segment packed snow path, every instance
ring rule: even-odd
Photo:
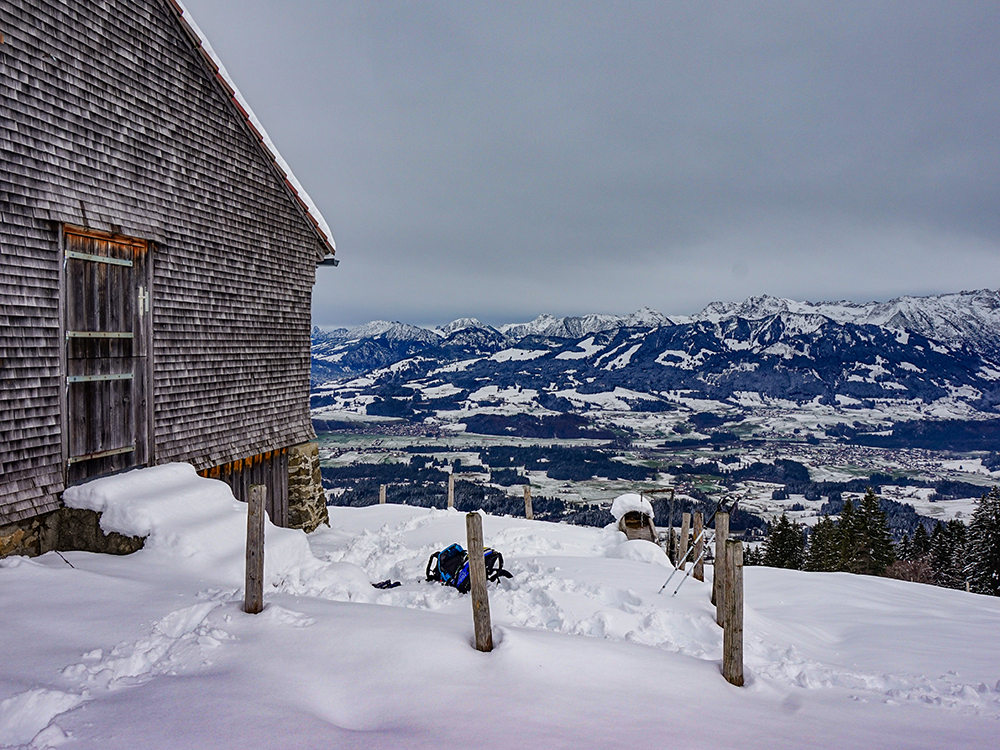
[[[218,483],[199,478],[186,468],[159,467],[110,479],[73,503],[101,507],[119,530],[131,533],[141,526],[151,535],[145,550],[124,558],[78,553],[0,560],[0,747],[135,748],[495,747],[500,748],[607,748],[663,744],[678,747],[798,748],[817,747],[992,748],[1000,722],[1000,599],[883,579],[756,568],[746,568],[746,688],[731,687],[720,676],[721,639],[706,584],[690,580],[676,597],[656,593],[670,571],[661,552],[648,542],[625,542],[619,532],[486,516],[486,543],[502,552],[514,577],[490,589],[496,649],[488,655],[473,650],[469,597],[422,579],[428,555],[452,542],[464,542],[464,514],[391,505],[330,509],[332,526],[309,536],[269,526],[267,608],[257,617],[242,613],[242,548],[247,513]],[[368,584],[389,577],[404,584],[382,592]]]

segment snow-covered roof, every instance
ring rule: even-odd
[[[629,493],[620,496],[614,500],[611,508],[611,512],[617,522],[625,515],[630,512],[637,512],[645,514],[652,518],[654,514],[650,501],[638,494],[633,493]]]
[[[213,74],[229,95],[236,109],[246,121],[250,130],[258,139],[261,147],[272,162],[292,196],[296,200],[311,223],[328,253],[336,253],[336,246],[331,229],[311,197],[298,180],[274,144],[263,125],[239,90],[204,34],[180,0],[169,0],[168,6],[176,13],[181,26],[189,32],[192,42],[201,50],[203,58]]]

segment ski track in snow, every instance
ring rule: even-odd
[[[211,654],[227,640],[232,640],[231,635],[207,622],[208,615],[221,604],[217,601],[197,604],[171,612],[153,625],[148,635],[138,640],[119,643],[106,652],[98,648],[81,655],[81,662],[67,666],[60,672],[70,692],[47,689],[34,689],[13,696],[0,703],[0,747],[25,746],[32,748],[56,747],[69,739],[59,726],[53,722],[58,716],[105,693],[141,685],[159,675],[175,675],[211,666]]]
[[[67,739],[65,733],[51,722],[57,716],[76,707],[86,699],[83,695],[42,688],[35,688],[12,696],[0,702],[0,747],[29,746],[35,748],[45,748],[58,746]]]
[[[862,701],[880,701],[890,705],[908,702],[954,710],[964,714],[979,714],[1000,720],[1000,680],[992,689],[984,683],[973,685],[962,682],[956,673],[950,672],[934,678],[919,674],[891,674],[846,670],[809,659],[798,653],[794,646],[783,646],[765,641],[758,635],[745,631],[745,665],[751,672],[785,685],[807,689],[839,688],[849,691],[852,699]]]
[[[79,662],[62,668],[60,675],[67,687],[67,691],[37,688],[14,695],[0,703],[0,748],[28,748],[35,750],[58,747],[71,739],[55,721],[58,716],[102,695],[138,687],[158,677],[172,677],[211,669],[227,644],[238,639],[224,627],[235,612],[242,609],[242,592],[238,590],[207,589],[198,594],[205,601],[173,611],[154,623],[145,637],[117,644],[106,651],[99,647],[81,655]],[[314,619],[275,604],[268,604],[258,616],[262,625],[271,620],[284,627],[300,628],[314,625]]]
[[[210,613],[221,605],[217,600],[193,605],[170,613],[154,624],[147,636],[138,640],[117,644],[106,653],[100,649],[84,654],[81,662],[67,667],[61,672],[64,677],[79,684],[85,691],[114,690],[140,684],[159,674],[173,675],[211,666],[213,651],[231,638],[230,634],[206,621]]]

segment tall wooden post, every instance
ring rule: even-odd
[[[383,484],[380,485],[379,502],[381,504],[386,504],[387,500],[387,485]]]
[[[702,535],[704,527],[703,520],[703,514],[700,510],[693,514],[693,535],[696,540],[694,549],[692,554],[695,561],[694,566],[693,577],[697,580],[704,582],[704,562],[702,558],[702,554],[704,550],[705,542]]]
[[[524,487],[525,516],[527,520],[533,520],[533,514],[531,490],[530,485],[526,484]]]
[[[249,489],[247,535],[245,577],[245,596],[244,611],[251,614],[261,613],[263,606],[264,556],[264,530],[266,485],[251,485]]]
[[[724,556],[724,543],[728,539],[729,519],[729,514],[725,512],[716,512],[715,517],[715,547],[714,556],[712,602],[717,608],[717,623],[723,626],[725,613],[724,610],[725,573]]]
[[[691,514],[684,512],[682,516],[681,534],[678,549],[678,559],[680,562],[679,568],[684,571],[685,565],[685,560],[688,548],[688,537],[691,518]]]
[[[672,493],[669,503],[669,531],[667,552],[671,562],[676,565],[677,561],[676,552],[677,550],[676,545],[674,521],[674,507],[675,499]]]
[[[448,475],[447,504],[447,508],[450,509],[454,508],[455,479],[455,475],[453,473]]]
[[[728,540],[725,544],[725,566],[726,570],[725,619],[723,641],[723,675],[727,681],[736,686],[742,687],[744,683],[743,662],[743,550],[742,540]]]
[[[467,541],[471,586],[470,591],[472,602],[476,650],[490,652],[493,648],[491,621],[490,616],[484,555],[484,543],[481,517],[477,512],[467,513]]]

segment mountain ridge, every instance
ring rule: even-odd
[[[817,302],[795,300],[764,294],[749,297],[740,302],[713,301],[695,315],[665,315],[646,306],[629,315],[597,314],[558,317],[545,313],[526,323],[508,323],[497,326],[488,325],[473,317],[460,318],[437,328],[422,327],[395,321],[378,320],[350,329],[313,329],[337,340],[372,338],[383,335],[395,340],[405,339],[434,341],[434,334],[443,339],[462,329],[473,328],[500,332],[513,343],[526,336],[573,338],[625,327],[652,327],[704,321],[718,322],[730,318],[758,319],[781,313],[824,316],[839,323],[869,324],[906,330],[945,342],[972,340],[985,343],[992,352],[1000,351],[1000,290],[982,289],[919,297],[906,295],[883,302],[858,303],[846,300]],[[999,333],[984,336],[984,330]]]
[[[921,297],[904,296],[884,302],[801,302],[767,295],[751,296],[741,302],[712,302],[696,315],[668,317],[647,307],[625,316],[596,314],[560,317],[544,314],[527,323],[513,323],[494,327],[468,316],[434,329],[393,321],[378,320],[351,329],[313,330],[314,382],[367,372],[415,355],[439,349],[438,358],[492,355],[525,341],[553,340],[581,340],[625,329],[652,329],[705,323],[718,326],[734,321],[755,321],[781,318],[785,332],[817,330],[826,319],[839,325],[872,325],[889,330],[919,335],[953,349],[966,348],[988,359],[1000,359],[1000,291],[980,290]]]

